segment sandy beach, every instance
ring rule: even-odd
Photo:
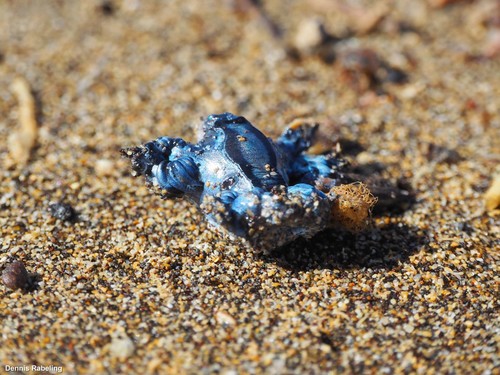
[[[392,1],[284,0],[52,1],[0,0],[0,273],[15,261],[22,261],[30,280],[13,290],[0,282],[0,371],[69,373],[248,374],[499,374],[499,278],[500,242],[499,210],[484,195],[500,172],[500,6],[497,1]],[[309,240],[301,239],[265,255],[210,229],[196,208],[184,200],[163,200],[148,191],[142,179],[132,177],[128,161],[120,157],[120,148],[134,146],[167,134],[196,142],[202,117],[223,111],[243,115],[269,137],[275,138],[296,118],[308,118],[320,124],[323,151],[338,146],[354,171],[364,178],[382,180],[396,195],[404,191],[406,198],[381,199],[368,229],[357,234],[331,229]]]

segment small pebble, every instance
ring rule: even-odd
[[[486,192],[484,196],[485,204],[487,212],[488,211],[493,211],[500,207],[500,175],[497,175],[493,180],[491,185],[490,187]]]
[[[410,324],[404,324],[403,327],[403,329],[406,333],[411,334],[414,330],[414,326]]]
[[[98,176],[108,176],[112,174],[113,170],[114,164],[111,160],[105,159],[100,159],[96,161],[95,167],[95,171]]]
[[[74,218],[75,214],[75,212],[71,205],[61,202],[57,202],[59,203],[54,203],[49,205],[49,210],[52,216],[63,221],[68,221]]]
[[[105,16],[112,16],[115,12],[115,7],[112,1],[103,1],[98,8],[99,11]]]
[[[236,323],[236,321],[231,315],[226,312],[222,311],[217,311],[216,315],[215,316],[217,323],[224,326],[234,326]]]
[[[26,289],[29,287],[30,281],[29,275],[22,261],[16,261],[7,265],[2,274],[2,280],[6,287],[13,290],[20,289]]]
[[[320,45],[324,42],[325,33],[323,24],[315,18],[306,19],[301,22],[299,26],[298,31],[295,37],[294,44],[297,49],[302,52],[308,51]]]
[[[131,356],[135,350],[135,347],[131,339],[128,336],[124,335],[122,336],[118,336],[113,338],[109,347],[110,353],[113,357],[118,358],[124,360]]]

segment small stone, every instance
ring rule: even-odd
[[[302,52],[310,51],[314,48],[320,46],[324,42],[326,33],[323,24],[318,20],[314,18],[309,18],[311,19],[306,19],[301,22],[294,40],[294,44],[297,49]]]
[[[401,97],[404,99],[411,99],[415,98],[422,92],[426,89],[426,85],[420,82],[415,83],[410,85],[408,85],[403,89],[401,91]]]
[[[487,211],[491,212],[499,208],[500,206],[500,175],[496,175],[498,176],[494,177],[493,181],[490,187],[486,192],[484,195],[485,205]]]
[[[134,344],[129,337],[125,335],[121,335],[113,338],[111,342],[109,347],[110,353],[113,357],[118,358],[124,360],[131,356],[135,350]]]
[[[486,43],[483,49],[484,51],[484,55],[489,58],[493,58],[499,55],[500,53],[500,28],[498,28],[491,30],[488,34],[486,39]]]
[[[235,319],[229,314],[227,312],[221,311],[217,311],[216,315],[215,315],[217,323],[224,326],[234,326],[236,323]]]
[[[410,324],[405,324],[404,323],[403,328],[405,332],[410,334],[411,333],[414,331],[414,326]]]
[[[112,1],[103,1],[98,8],[99,11],[105,16],[112,16],[115,12],[115,7]]]
[[[49,210],[52,216],[63,221],[68,221],[75,217],[75,212],[71,205],[61,202],[57,202],[59,203],[54,203],[49,205]]]
[[[6,287],[13,290],[18,289],[27,289],[30,284],[30,280],[29,275],[22,261],[16,261],[8,265],[7,265],[2,274],[2,280]]]
[[[112,161],[107,159],[100,159],[96,161],[95,167],[95,171],[98,176],[108,176],[112,174],[114,165]]]

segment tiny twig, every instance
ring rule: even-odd
[[[10,87],[17,99],[19,104],[19,113],[18,117],[20,126],[16,132],[12,133],[9,137],[8,147],[11,156],[15,163],[21,166],[25,165],[29,159],[33,147],[35,146],[38,134],[38,125],[36,119],[36,114],[35,101],[28,82],[23,78],[16,78]]]

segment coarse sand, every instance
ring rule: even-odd
[[[500,57],[497,51],[500,11],[496,1],[414,1],[266,0],[259,2],[249,0],[0,1],[0,8],[0,271],[20,260],[30,274],[31,288],[12,290],[0,284],[0,373],[16,366],[61,366],[64,373],[279,374],[366,373],[499,374],[499,210],[485,210],[484,194],[500,170]],[[299,240],[272,253],[259,254],[236,240],[228,239],[209,229],[196,208],[184,201],[163,201],[149,192],[141,179],[132,177],[126,160],[120,158],[119,150],[166,134],[196,141],[201,116],[229,111],[244,116],[273,138],[295,119],[307,117],[319,122],[326,140],[338,145],[359,175],[381,178],[396,191],[409,190],[412,200],[374,211],[371,228],[357,235],[339,231],[324,232],[310,240]]]

